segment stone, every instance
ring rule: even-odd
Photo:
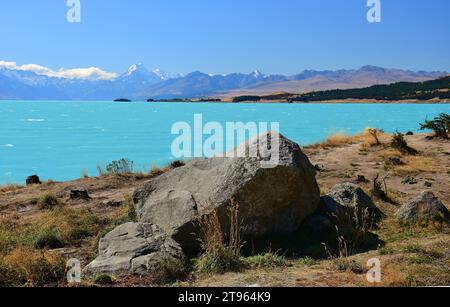
[[[360,183],[367,183],[370,181],[363,175],[358,175],[355,181],[357,184]]]
[[[307,218],[302,226],[302,230],[318,235],[329,232],[334,231],[337,223],[336,217],[341,214],[345,214],[349,209],[355,210],[359,217],[360,217],[363,212],[367,210],[370,216],[370,218],[375,224],[383,214],[374,204],[369,196],[358,186],[352,183],[345,183],[343,184],[339,184],[333,187],[329,194],[321,197],[319,209],[315,213]]]
[[[41,184],[41,182],[39,176],[35,175],[33,175],[28,177],[27,177],[26,181],[26,185],[30,185]]]
[[[104,204],[105,206],[115,208],[123,206],[123,201],[112,200],[110,201],[109,201]]]
[[[328,212],[329,210],[336,211],[340,208],[354,208],[360,210],[368,209],[371,213],[380,213],[379,209],[375,206],[372,200],[358,185],[351,183],[342,183],[344,184],[339,184],[333,187],[329,194],[325,197],[322,197],[322,200],[325,204],[325,209],[326,207]]]
[[[87,190],[71,190],[70,193],[70,199],[75,200],[83,200],[87,201],[91,200],[91,198]]]
[[[450,221],[450,212],[444,205],[432,192],[428,191],[424,191],[419,195],[411,200],[406,204],[400,208],[397,214],[398,219],[404,222],[413,222],[423,220],[444,220],[448,222]]]
[[[134,223],[130,222],[122,225],[113,230],[100,240],[99,245],[99,256],[87,266],[83,272],[84,276],[91,277],[101,276],[102,274],[119,276],[131,274],[145,274],[158,273],[168,260],[183,261],[184,255],[179,245],[174,241],[162,230],[156,225],[145,223]]]
[[[260,154],[256,157],[199,159],[188,162],[185,166],[178,168],[151,180],[134,193],[133,197],[139,221],[158,225],[183,247],[184,252],[192,253],[198,249],[197,223],[198,217],[216,210],[222,224],[226,228],[229,223],[228,210],[229,200],[234,199],[239,205],[239,218],[243,223],[244,235],[257,236],[293,234],[299,228],[305,218],[317,209],[320,199],[320,192],[315,178],[316,172],[314,167],[296,143],[280,135],[279,164],[271,168],[264,168],[262,162],[266,162],[272,157]],[[257,137],[236,149],[236,153],[250,152],[256,148],[269,148],[272,139]]]

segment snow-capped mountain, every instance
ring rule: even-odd
[[[395,69],[389,69],[373,66],[366,66],[356,70],[321,71],[307,70],[294,76],[274,75],[267,75],[257,70],[249,74],[235,73],[224,75],[212,75],[197,71],[184,75],[167,75],[159,69],[150,71],[141,63],[135,64],[122,74],[111,73],[95,67],[53,71],[46,67],[34,64],[18,66],[13,62],[0,61],[0,99],[104,99],[109,100],[121,97],[133,99],[164,98],[172,98],[177,97],[188,98],[245,93],[259,94],[283,91],[297,93],[314,90],[371,86],[375,84],[384,84],[402,81],[411,81],[415,82],[435,79],[448,74],[444,72],[417,72]]]

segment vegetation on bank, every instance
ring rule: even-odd
[[[445,100],[450,100],[450,75],[439,79],[422,82],[402,82],[386,85],[377,85],[365,88],[347,89],[341,89],[321,91],[316,91],[302,94],[282,93],[277,93],[270,95],[256,96],[237,96],[232,98],[232,102],[248,102],[271,101],[278,102],[283,101],[292,103],[297,102],[319,102],[323,101],[356,100],[396,101],[409,100],[425,101],[434,99]]]
[[[324,101],[335,100],[358,99],[364,100],[368,99],[373,100],[384,100],[388,101],[409,100],[421,100],[423,101],[437,98],[440,99],[450,99],[450,75],[436,80],[415,83],[413,82],[401,82],[388,85],[377,85],[365,88],[357,89],[338,90],[320,91],[303,94],[289,100],[292,102],[305,102]]]

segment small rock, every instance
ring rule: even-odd
[[[433,193],[429,191],[425,191],[416,197],[400,208],[397,213],[397,217],[404,222],[412,222],[422,220],[437,220],[442,219],[449,222],[450,220],[450,212],[444,205]]]
[[[111,201],[106,202],[108,203],[103,204],[108,207],[112,207],[114,208],[121,207],[123,205],[123,201],[119,201],[113,200]]]
[[[356,180],[355,183],[367,183],[369,182],[364,175],[358,175]]]
[[[70,199],[75,200],[79,200],[79,199],[87,201],[92,199],[89,195],[87,190],[71,190],[70,193]]]
[[[326,208],[333,208],[337,205],[343,207],[361,209],[367,209],[373,213],[380,213],[379,209],[375,206],[371,199],[358,185],[351,183],[337,184],[326,197],[322,197],[320,201],[325,202]]]
[[[434,184],[428,181],[427,181],[424,183],[425,187],[431,188],[433,185]]]
[[[171,163],[171,167],[174,169],[185,166],[185,163],[182,161],[176,160],[178,161],[175,161]]]
[[[413,136],[414,134],[414,132],[410,131],[409,130],[406,134],[406,136]]]
[[[42,184],[41,183],[39,176],[35,175],[33,175],[28,177],[27,177],[26,181],[26,185]]]
[[[407,185],[405,184],[414,185],[418,183],[418,182],[414,177],[408,176],[406,177],[402,180],[402,184]]]

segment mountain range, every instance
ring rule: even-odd
[[[33,99],[102,100],[111,100],[117,98],[127,98],[135,100],[156,99],[216,97],[222,97],[246,94],[253,94],[258,95],[279,92],[301,93],[320,90],[358,88],[381,84],[388,84],[401,81],[420,82],[438,78],[449,74],[442,71],[413,71],[397,69],[389,69],[373,66],[365,66],[359,69],[325,71],[307,70],[293,76],[277,75],[267,75],[257,71],[249,74],[235,73],[224,75],[211,75],[197,71],[184,75],[166,75],[158,69],[150,71],[140,62],[131,66],[128,71],[120,75],[105,72],[97,68],[52,71],[42,66],[32,64],[19,67],[15,65],[0,65],[0,99]]]

